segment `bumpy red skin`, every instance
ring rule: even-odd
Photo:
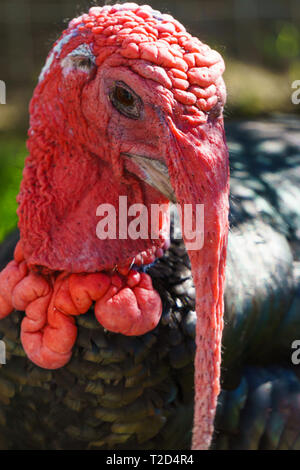
[[[162,312],[161,300],[157,292],[153,289],[151,279],[148,275],[129,270],[127,277],[119,274],[109,275],[102,273],[76,274],[61,273],[58,277],[49,273],[47,277],[27,269],[26,263],[22,257],[18,259],[19,243],[16,250],[15,258],[0,274],[1,287],[0,292],[0,319],[8,315],[14,309],[26,311],[21,326],[21,340],[25,351],[30,359],[38,366],[49,369],[54,369],[64,366],[70,359],[77,334],[77,330],[73,316],[86,313],[95,301],[95,316],[103,326],[111,331],[131,336],[141,335],[153,329],[158,323]]]
[[[18,211],[21,240],[14,259],[0,275],[0,318],[8,315],[13,308],[25,310],[26,316],[22,323],[21,338],[27,354],[38,365],[49,368],[58,368],[69,360],[76,335],[74,315],[83,314],[95,300],[95,313],[102,326],[124,334],[142,334],[157,325],[161,311],[161,302],[147,275],[125,270],[125,276],[106,272],[116,265],[126,264],[139,253],[162,245],[163,237],[134,240],[99,240],[94,232],[97,224],[96,209],[103,202],[118,206],[119,195],[127,195],[129,204],[140,202],[149,208],[150,204],[167,202],[165,197],[143,181],[144,175],[136,163],[125,158],[124,154],[136,154],[165,162],[179,204],[192,204],[194,223],[196,204],[203,203],[205,210],[204,247],[189,251],[196,290],[197,322],[195,372],[195,406],[193,448],[202,449],[209,447],[219,387],[221,336],[222,331],[224,271],[228,226],[228,157],[223,130],[222,109],[226,95],[222,75],[224,64],[220,55],[189,34],[182,25],[168,15],[162,15],[147,6],[125,4],[92,8],[90,12],[72,21],[50,54],[31,103],[31,125],[28,144],[30,154],[26,161],[19,199]],[[117,81],[126,82],[143,100],[143,113],[135,122],[122,116],[113,108],[108,96],[112,86]],[[83,45],[95,58],[95,67],[85,71],[66,66],[63,60]]]

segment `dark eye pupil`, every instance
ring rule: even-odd
[[[140,97],[123,82],[119,81],[114,83],[114,85],[109,94],[109,98],[114,108],[121,114],[128,118],[133,119],[139,119],[141,116],[141,114],[143,103]]]
[[[118,86],[115,89],[115,99],[124,106],[133,106],[134,102],[134,98],[132,94],[129,91],[122,87]]]
[[[78,64],[80,68],[81,67],[91,67],[92,64],[90,59],[88,58],[83,58],[85,59],[81,59]]]

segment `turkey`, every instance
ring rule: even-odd
[[[270,152],[268,158],[252,148],[251,128],[229,130],[233,160],[232,218],[227,269],[225,333],[223,343],[222,386],[212,445],[211,441],[219,386],[225,261],[228,224],[228,163],[221,111],[225,102],[225,89],[221,76],[225,66],[219,54],[188,34],[179,22],[146,6],[127,4],[94,8],[72,22],[50,52],[30,105],[29,156],[26,161],[18,202],[20,238],[14,233],[1,248],[0,301],[0,334],[7,347],[7,364],[0,369],[0,424],[1,446],[5,449],[165,449],[204,448],[278,448],[299,446],[299,381],[290,360],[291,344],[299,331],[297,286],[298,212],[293,206],[298,184],[294,154],[283,163]],[[126,196],[129,205],[162,205],[159,222],[151,236],[137,239],[100,239],[97,234],[101,203],[114,208],[121,226],[120,196]],[[183,229],[184,247],[175,215],[170,245],[168,238],[168,201],[176,199],[182,208],[192,205],[192,222],[197,226],[198,204],[205,205],[204,246],[191,247],[191,239]],[[287,205],[283,194],[292,194]],[[287,187],[281,185],[283,173]]]

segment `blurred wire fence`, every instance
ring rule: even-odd
[[[162,0],[156,1],[148,2],[155,8],[170,12],[188,27],[191,32],[224,52],[243,61],[252,61],[256,63],[277,67],[285,66],[294,58],[299,57],[300,49],[300,0]],[[0,61],[1,79],[18,83],[28,82],[34,79],[52,43],[60,33],[67,20],[87,9],[94,2],[70,0],[52,1],[30,0],[1,0],[0,31]]]
[[[170,13],[186,25],[190,32],[220,51],[225,57],[227,61],[231,59],[243,65],[238,67],[226,67],[231,74],[228,81],[234,84],[229,94],[229,103],[233,102],[233,108],[244,108],[245,113],[251,113],[250,104],[253,103],[254,112],[260,112],[266,108],[272,110],[276,106],[281,108],[280,100],[284,102],[289,101],[288,82],[300,78],[300,0],[151,0],[139,1],[136,3],[149,3],[156,9]],[[18,89],[19,101],[27,103],[47,54],[53,43],[67,25],[68,20],[88,9],[92,5],[105,3],[86,0],[0,0],[0,77],[7,85],[7,103],[12,102],[13,93]],[[270,90],[270,96],[276,88],[284,89],[284,96],[279,93],[272,109],[269,98],[267,106],[260,100],[269,94],[262,91],[260,99],[252,95],[262,82],[268,83],[273,80]],[[247,67],[252,65],[274,72],[277,76],[272,79],[271,75],[264,80],[260,70],[254,70],[255,77],[252,81]],[[285,83],[278,81],[278,74],[286,74]],[[245,84],[242,91],[240,83]],[[107,3],[117,3],[112,0]]]

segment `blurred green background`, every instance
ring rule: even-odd
[[[296,106],[291,103],[291,85],[294,80],[300,79],[300,0],[153,0],[139,3],[148,3],[154,8],[171,14],[184,24],[191,33],[221,52],[226,62],[225,78],[228,90],[228,102],[225,114],[227,120],[270,115],[276,113],[300,113],[300,105]],[[25,142],[28,125],[28,104],[38,76],[47,54],[53,43],[67,24],[68,20],[80,14],[94,4],[101,5],[105,2],[93,2],[85,0],[0,0],[0,79],[5,81],[7,89],[6,105],[0,104],[0,241],[17,224],[15,196],[18,192],[26,150]]]

